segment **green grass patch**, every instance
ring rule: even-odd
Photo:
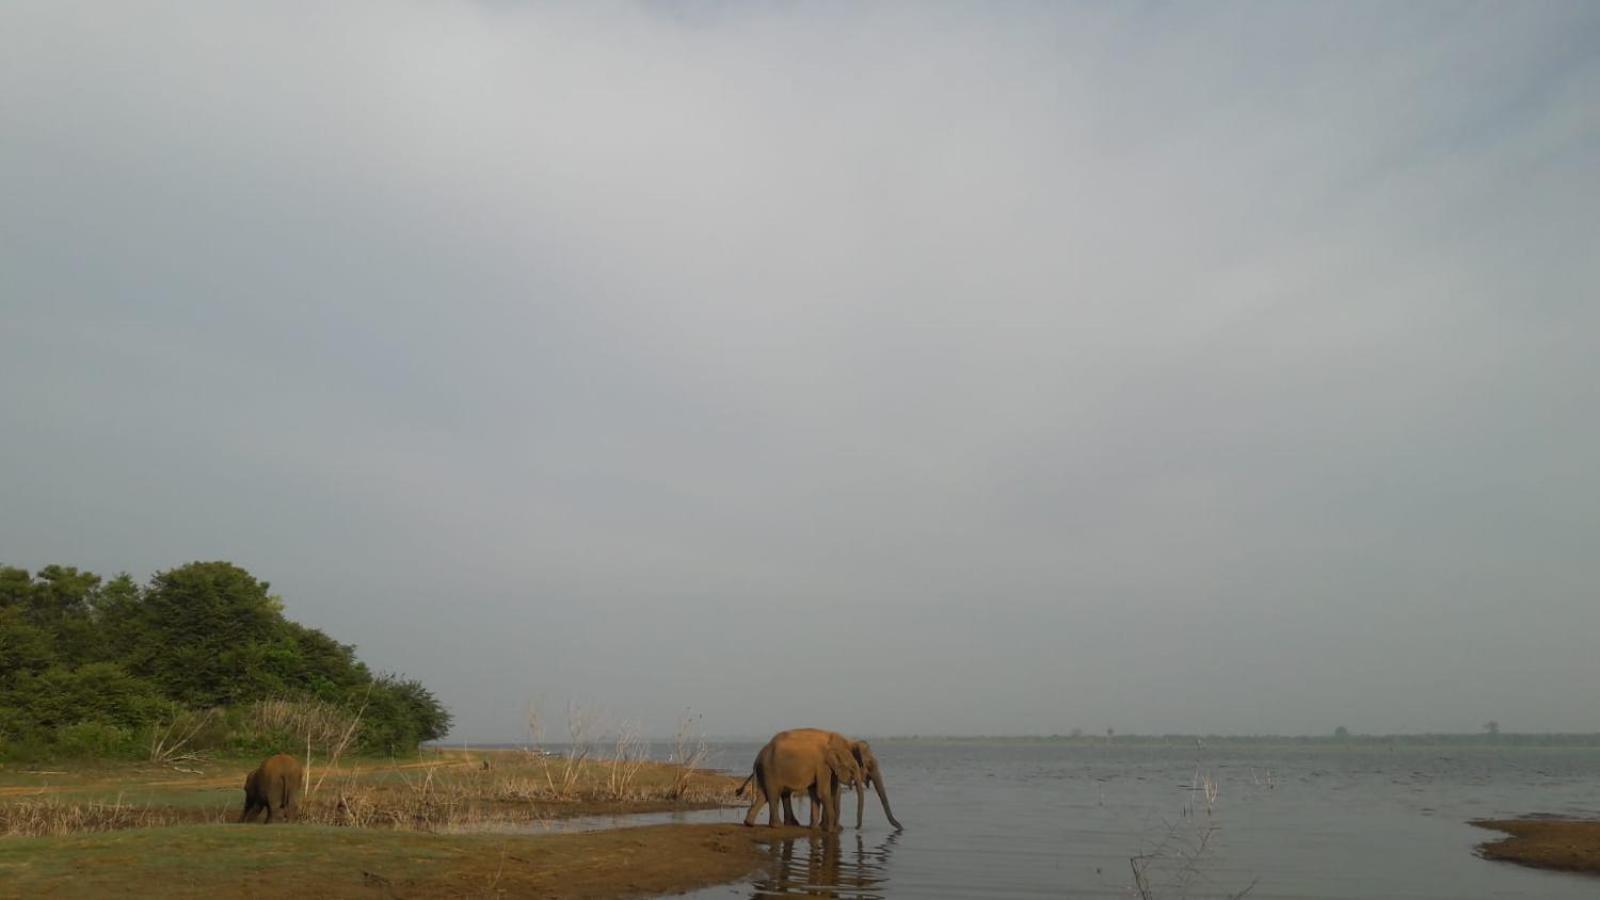
[[[557,891],[562,895],[598,897],[634,896],[681,890],[740,877],[762,864],[765,852],[758,844],[764,830],[722,826],[666,826],[597,833],[526,836],[448,835],[311,826],[190,825],[41,838],[16,838],[0,841],[0,897],[97,897],[115,895],[178,897],[256,896],[260,897],[489,896]]]
[[[410,879],[426,869],[448,863],[454,857],[480,849],[470,837],[459,840],[414,833],[362,831],[325,827],[272,827],[197,825],[167,828],[126,830],[55,838],[17,838],[0,843],[0,892],[7,896],[102,896],[127,890],[131,881],[173,896],[210,896],[268,882],[286,891],[302,885],[314,895],[328,890],[358,892],[365,890],[362,872],[378,870],[391,879]]]

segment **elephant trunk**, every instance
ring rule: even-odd
[[[887,796],[881,773],[874,767],[871,780],[875,788],[886,816],[893,826],[898,830],[903,830],[903,826],[893,815]]]
[[[854,786],[857,799],[857,820],[856,829],[860,830],[862,826],[863,820],[865,797],[866,781],[870,780],[870,777],[859,779]]]

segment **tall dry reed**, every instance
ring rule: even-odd
[[[120,797],[114,801],[71,802],[52,797],[40,799],[29,799],[0,804],[0,837],[52,837],[77,833],[112,831],[133,828],[156,827],[190,822],[221,820],[223,810],[183,810],[165,807],[148,807],[124,803]]]

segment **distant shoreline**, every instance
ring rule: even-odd
[[[1167,734],[1162,735],[1120,734],[1113,735],[955,736],[915,735],[874,737],[875,741],[919,742],[1054,743],[1090,746],[1120,745],[1191,746],[1196,744],[1284,746],[1289,745],[1343,746],[1382,745],[1501,747],[1600,747],[1600,733],[1504,733],[1496,735],[1437,733],[1412,733],[1407,734],[1291,735],[1223,735]]]
[[[1205,735],[1193,734],[1037,735],[860,735],[874,742],[897,743],[976,743],[1055,744],[1091,747],[1118,746],[1176,746],[1215,745],[1258,746],[1379,747],[1388,746],[1490,748],[1503,747],[1600,748],[1600,732],[1594,733],[1433,733],[1318,735]],[[527,742],[442,740],[423,745],[436,750],[461,750],[464,744],[469,749],[498,750],[522,749]],[[710,744],[761,744],[768,738],[735,736],[706,738]],[[560,749],[565,744],[544,742],[546,750]],[[657,743],[668,744],[667,738]]]

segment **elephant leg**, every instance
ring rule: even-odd
[[[792,805],[792,792],[785,790],[782,794],[782,804],[784,816],[784,823],[787,825],[798,825],[798,819],[794,813]]]
[[[252,799],[247,799],[242,813],[238,821],[241,823],[251,822],[261,810],[261,806]]]
[[[830,832],[839,830],[839,826],[837,806],[837,800],[838,794],[837,781],[820,790],[821,798],[824,804],[823,817],[823,828]]]
[[[767,805],[768,797],[766,780],[762,767],[759,762],[753,767],[749,789],[751,793],[751,803],[745,818],[745,826],[754,827],[760,810]]]
[[[766,798],[759,785],[753,783],[751,787],[752,795],[752,800],[744,821],[744,826],[751,827],[755,825],[760,809],[766,805]]]
[[[784,821],[781,815],[780,807],[782,790],[774,786],[768,786],[766,793],[769,810],[768,823],[769,827],[777,827]]]

